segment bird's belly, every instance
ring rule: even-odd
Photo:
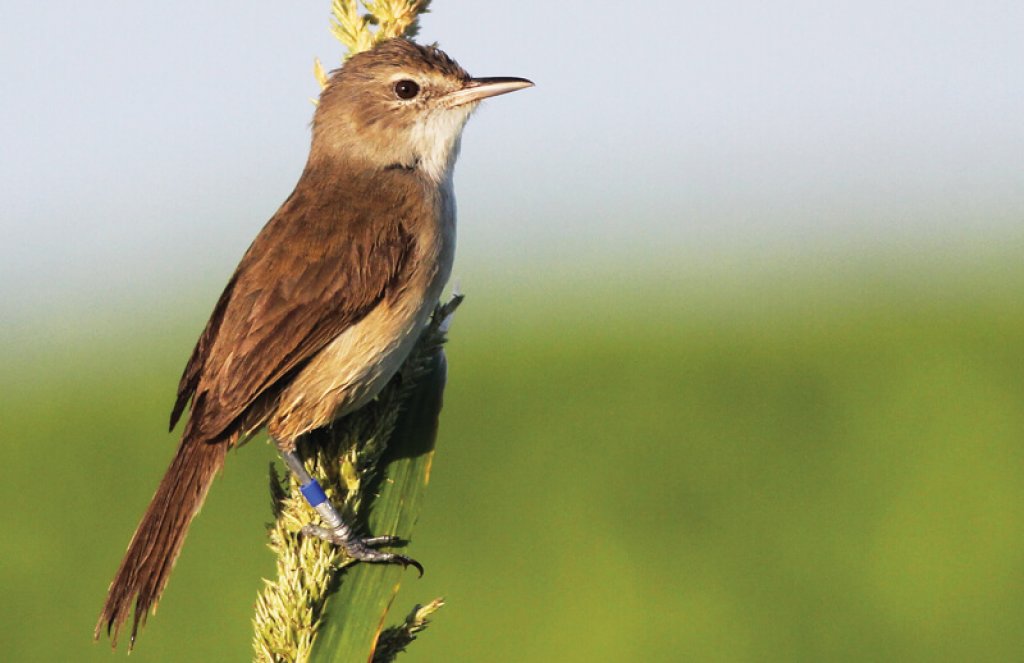
[[[445,237],[434,245],[434,268],[414,276],[396,295],[386,298],[366,316],[340,334],[309,361],[284,390],[267,423],[268,432],[278,442],[293,442],[298,436],[328,424],[335,419],[359,408],[374,398],[399,369],[412,350],[426,325],[448,279],[454,250],[452,237]]]
[[[383,303],[332,341],[301,370],[282,394],[268,424],[269,433],[278,441],[294,441],[298,436],[329,423],[334,419],[357,409],[375,397],[402,365],[426,324],[437,298],[427,299],[421,294],[416,298],[410,294],[391,304]]]

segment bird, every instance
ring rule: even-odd
[[[181,376],[170,418],[171,431],[185,417],[176,453],[144,514],[111,583],[93,637],[98,640],[104,629],[116,648],[119,631],[132,614],[130,650],[141,626],[157,605],[192,522],[229,450],[264,428],[325,525],[304,530],[339,545],[355,560],[421,566],[409,557],[377,549],[396,541],[395,537],[359,538],[305,470],[295,448],[298,438],[368,404],[393,377],[411,351],[450,277],[455,247],[455,207],[453,172],[466,120],[483,99],[533,86],[530,80],[512,77],[474,78],[437,46],[420,45],[406,38],[392,38],[354,56],[330,75],[314,110],[309,157],[293,191],[254,239],[219,297]]]

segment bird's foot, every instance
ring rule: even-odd
[[[402,541],[400,537],[394,536],[382,536],[362,538],[354,536],[349,528],[343,525],[334,529],[317,526],[309,524],[302,528],[302,533],[307,536],[313,536],[340,546],[350,558],[359,561],[375,563],[391,563],[400,564],[404,567],[413,566],[422,578],[424,570],[421,564],[413,558],[404,555],[377,550],[374,546],[383,546],[394,545]]]
[[[394,545],[402,541],[398,536],[384,536],[361,538],[355,535],[352,529],[347,525],[318,482],[309,475],[298,455],[293,450],[280,452],[286,464],[298,480],[301,492],[310,506],[317,511],[326,527],[307,525],[302,528],[302,533],[307,536],[313,536],[340,546],[350,558],[359,561],[375,563],[393,563],[400,564],[404,567],[413,566],[422,578],[423,566],[414,559],[404,555],[376,550],[376,546]]]

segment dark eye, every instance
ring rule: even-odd
[[[400,99],[407,100],[414,98],[419,93],[420,89],[419,85],[415,81],[404,79],[394,83],[394,89],[395,93]]]

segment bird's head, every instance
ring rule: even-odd
[[[369,168],[399,167],[418,170],[436,183],[449,175],[457,153],[462,130],[470,114],[483,99],[532,86],[530,81],[519,78],[473,78],[445,53],[435,47],[423,46],[402,38],[384,41],[371,50],[354,55],[344,66],[332,74],[322,94],[314,117],[311,159],[341,160]]]

